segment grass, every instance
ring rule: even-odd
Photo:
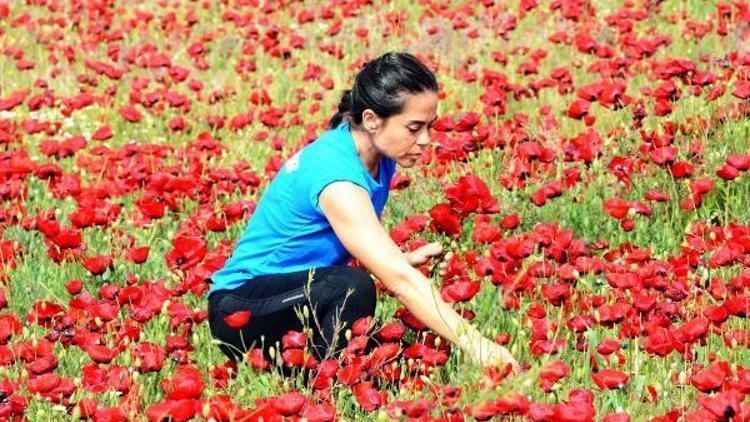
[[[146,111],[140,124],[126,123],[116,112],[127,100],[134,77],[151,78],[147,93],[159,87],[156,79],[167,76],[165,69],[143,69],[119,59],[112,64],[131,68],[120,81],[111,81],[84,68],[84,57],[106,60],[106,47],[102,43],[89,54],[76,48],[77,61],[69,64],[61,57],[59,77],[50,79],[46,48],[38,42],[39,35],[53,29],[46,24],[30,30],[6,25],[6,44],[23,48],[26,58],[38,62],[34,70],[19,73],[10,57],[0,56],[0,94],[4,99],[14,90],[32,87],[37,77],[47,78],[56,97],[75,96],[80,86],[75,76],[86,73],[98,82],[95,93],[113,85],[119,88],[110,106],[94,105],[66,117],[51,107],[32,113],[25,104],[9,113],[17,124],[28,118],[62,122],[64,134],[54,136],[62,140],[73,134],[93,133],[103,121],[110,124],[116,136],[103,144],[114,151],[130,143],[168,145],[176,151],[163,159],[147,156],[145,167],[154,172],[172,165],[185,169],[189,163],[180,155],[199,132],[208,132],[230,151],[203,161],[206,168],[227,168],[244,161],[261,177],[269,158],[280,153],[254,138],[262,131],[283,137],[287,143],[280,155],[285,160],[307,134],[320,132],[337,104],[341,90],[351,85],[353,72],[346,68],[364,53],[375,56],[392,49],[412,49],[439,61],[439,78],[446,95],[438,114],[456,116],[465,111],[481,111],[482,80],[463,82],[456,75],[459,68],[479,74],[485,68],[504,73],[511,83],[524,85],[548,76],[556,67],[570,67],[576,88],[601,78],[587,69],[599,59],[579,53],[574,45],[553,45],[546,40],[553,32],[580,30],[616,41],[617,35],[601,19],[620,8],[620,1],[594,1],[598,16],[578,23],[564,20],[545,1],[521,20],[505,41],[494,36],[494,26],[485,24],[481,5],[470,5],[475,14],[466,17],[481,35],[470,41],[445,18],[429,17],[420,22],[427,4],[395,0],[384,5],[364,7],[358,16],[347,20],[337,37],[323,36],[330,22],[295,25],[288,9],[267,16],[269,20],[306,38],[305,48],[293,51],[285,63],[265,52],[259,42],[243,41],[256,47],[254,55],[243,54],[242,30],[221,18],[221,12],[233,9],[215,2],[206,10],[196,6],[200,21],[190,31],[180,30],[168,34],[158,28],[158,17],[139,31],[128,32],[119,44],[122,52],[152,43],[162,51],[172,42],[171,59],[205,84],[203,96],[226,87],[235,93],[217,105],[197,100],[183,84],[169,87],[192,98],[187,117],[192,131],[171,134],[166,123],[181,112],[169,108],[157,116]],[[686,182],[673,179],[666,171],[649,164],[650,175],[634,174],[632,191],[626,191],[606,169],[613,156],[640,157],[641,133],[631,128],[632,108],[614,111],[593,104],[594,128],[605,138],[602,153],[590,166],[562,161],[562,144],[584,130],[584,123],[565,117],[565,110],[575,94],[560,95],[551,87],[533,98],[509,99],[506,115],[498,117],[499,124],[521,112],[530,118],[525,130],[543,145],[559,153],[548,172],[536,172],[525,189],[507,190],[498,181],[518,152],[512,148],[481,150],[466,163],[449,162],[444,177],[423,177],[420,168],[400,170],[412,177],[412,185],[402,191],[393,191],[384,214],[384,225],[389,230],[410,214],[426,214],[433,205],[444,201],[441,185],[470,172],[485,180],[502,209],[493,222],[511,212],[521,215],[521,225],[514,233],[531,232],[538,223],[558,224],[589,244],[605,239],[612,247],[627,242],[650,251],[660,261],[680,253],[685,234],[693,222],[713,220],[725,228],[729,223],[748,224],[750,219],[746,204],[750,189],[746,174],[733,182],[716,181],[716,187],[704,198],[702,207],[686,213],[678,203],[690,193]],[[691,371],[688,363],[678,358],[656,359],[641,351],[643,337],[627,338],[623,368],[632,378],[624,389],[600,392],[592,385],[589,355],[573,351],[574,342],[566,328],[553,334],[567,341],[562,354],[535,356],[529,350],[530,327],[526,312],[533,301],[543,302],[550,320],[563,326],[569,315],[585,311],[576,302],[564,308],[544,303],[539,286],[522,297],[520,310],[501,309],[497,288],[485,279],[479,295],[463,306],[476,311],[475,323],[489,336],[505,330],[511,333],[511,347],[518,359],[537,369],[552,359],[562,359],[573,371],[551,394],[518,382],[505,384],[496,392],[466,391],[461,403],[476,402],[521,387],[533,402],[554,403],[565,400],[574,387],[595,390],[597,415],[627,410],[634,421],[665,413],[674,407],[693,407],[697,390],[670,382],[678,373]],[[163,256],[171,247],[172,236],[198,210],[198,202],[182,198],[179,212],[170,212],[147,228],[133,224],[138,193],[110,198],[124,205],[116,226],[152,250],[147,263],[138,266],[120,259],[102,276],[92,276],[78,263],[55,264],[47,258],[42,235],[6,223],[3,238],[20,241],[24,250],[15,268],[7,270],[11,281],[7,285],[8,311],[23,319],[33,303],[41,299],[64,305],[69,299],[64,283],[79,278],[94,296],[103,284],[124,285],[129,271],[143,280],[173,280]],[[681,36],[684,20],[674,25],[666,17],[682,12],[697,21],[713,21],[714,2],[664,1],[660,12],[634,24],[638,38],[667,33],[673,40],[652,57],[631,66],[627,94],[646,101],[649,114],[654,107],[639,89],[656,86],[647,66],[670,59],[687,58],[718,73],[719,67],[698,61],[703,53],[717,59],[734,49],[734,38],[710,34],[696,43]],[[731,153],[746,153],[750,148],[750,129],[745,118],[718,123],[707,130],[674,137],[682,158],[696,166],[696,176],[711,176]],[[276,108],[297,104],[305,125],[267,129],[257,118],[242,130],[211,129],[205,120],[209,113],[224,116],[228,125],[231,117],[255,108],[248,99],[252,91],[266,89]],[[208,387],[205,397],[224,392],[243,407],[254,406],[254,400],[304,386],[299,379],[281,380],[276,374],[258,372],[243,366],[226,391]],[[652,187],[667,191],[673,200],[662,204],[652,203],[653,217],[636,216],[634,231],[626,232],[601,209],[604,201],[613,195],[639,201]],[[736,101],[729,92],[712,104],[691,96],[682,84],[682,98],[668,117],[646,116],[642,130],[662,133],[665,121],[686,126],[689,118],[713,116]],[[30,216],[52,208],[63,227],[77,204],[72,198],[55,199],[44,182],[30,176],[22,203]],[[38,146],[48,135],[27,135],[9,150],[25,149],[35,161],[54,161],[68,174],[79,174],[83,185],[110,181],[111,171],[125,171],[120,163],[95,174],[80,168],[75,157],[53,160],[41,156]],[[192,328],[193,364],[207,371],[225,361],[204,322]],[[560,178],[563,168],[581,168],[584,180],[543,207],[535,207],[528,198],[538,187]],[[429,378],[435,384],[473,385],[483,374],[455,354]],[[177,363],[169,360],[158,373],[132,373],[145,407],[164,398],[160,380],[171,375]],[[695,346],[696,362],[707,363],[709,350],[719,359],[739,364],[750,359],[747,348],[726,348],[720,335],[710,335],[705,346]],[[53,349],[60,362],[57,374],[80,381],[82,366],[91,362],[83,350],[55,344]],[[371,419],[373,415],[362,411],[347,387],[335,383],[332,392],[339,415],[347,419]],[[111,228],[85,229],[86,254],[107,253],[115,239]],[[204,73],[195,69],[185,49],[204,34],[215,34],[205,59],[212,67]],[[35,420],[58,420],[65,410],[38,396],[31,396],[26,415]],[[598,294],[613,302],[616,293],[600,276],[586,275],[576,282],[582,296]],[[173,330],[164,312],[143,325],[143,340],[161,344]],[[513,53],[518,46],[548,51],[534,76],[526,77],[515,72],[531,55]],[[408,11],[403,35],[380,40],[386,12]],[[330,92],[302,78],[307,63],[319,64],[336,85]],[[235,242],[245,229],[242,221],[224,231],[205,234],[211,250],[224,241]],[[618,338],[621,329],[596,326],[584,335],[593,348],[604,338]],[[269,180],[263,176],[263,184],[249,196],[236,191],[215,201],[215,207],[243,199],[258,201]],[[399,302],[383,296],[376,314],[381,323],[390,322]],[[27,12],[33,21],[52,14],[42,6],[27,7],[12,5],[12,17]],[[24,322],[24,330],[11,344],[44,337],[44,328]],[[471,243],[473,219],[466,220],[458,250],[489,248]],[[385,387],[390,401],[422,397],[396,385]],[[191,309],[205,309],[206,298],[189,293],[177,298]],[[0,379],[16,379],[25,373],[24,365],[17,363],[0,369]],[[243,76],[233,70],[240,58],[252,58],[258,70]],[[319,50],[319,45],[337,43],[346,51],[343,61]],[[66,25],[63,41],[80,47],[84,35]],[[111,391],[95,396],[100,406],[117,405],[119,396]],[[640,403],[648,385],[656,387],[661,398],[654,404]],[[700,157],[690,157],[685,146],[700,140],[706,149]],[[164,16],[168,10],[148,0],[136,7]],[[353,34],[358,25],[370,29],[370,47]],[[547,104],[556,123],[550,130],[538,110]],[[494,62],[489,53],[499,50],[510,59],[504,67]],[[725,282],[741,271],[740,265],[717,273]],[[132,358],[125,352],[109,365],[132,366]],[[732,318],[727,327],[748,330],[746,319]],[[119,23],[134,16],[127,6],[113,21]],[[441,27],[438,36],[425,35],[429,23]],[[422,232],[421,237],[449,242],[445,236]],[[93,395],[79,388],[70,401]],[[525,262],[543,259],[538,249]],[[87,156],[97,141],[89,141],[89,148],[77,154]],[[468,2],[443,2],[456,9]],[[321,109],[315,113],[306,112],[319,101]],[[509,2],[505,13],[513,13],[517,5]],[[298,88],[305,96],[300,102],[295,98]],[[420,341],[412,331],[405,340]],[[620,127],[621,135],[605,136]],[[271,25],[260,24],[260,35]],[[697,305],[693,296],[684,306]],[[303,4],[318,11],[312,1]],[[130,318],[123,309],[121,321]],[[282,31],[282,45],[289,35]],[[252,8],[237,8],[239,14]]]

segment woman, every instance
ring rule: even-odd
[[[376,290],[369,273],[345,265],[353,256],[376,277],[417,318],[430,328],[462,349],[476,362],[484,365],[507,363],[517,365],[507,350],[483,336],[443,300],[439,292],[416,267],[443,251],[439,244],[432,243],[409,253],[403,253],[390,237],[379,220],[396,166],[413,167],[430,141],[429,129],[436,117],[438,85],[434,75],[412,55],[404,53],[388,53],[365,65],[356,77],[353,88],[345,92],[328,131],[288,160],[265,191],[231,257],[212,277],[213,284],[209,292],[209,319],[212,335],[223,341],[221,349],[231,359],[239,358],[249,347],[262,347],[267,357],[271,345],[278,351],[282,336],[290,330],[303,331],[298,311],[307,304],[313,332],[312,349],[318,359],[332,356],[346,346],[345,330],[358,318],[375,315]],[[223,319],[229,315],[248,309],[251,315],[248,323],[239,329],[232,329]]]

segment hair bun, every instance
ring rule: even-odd
[[[347,89],[343,92],[338,108],[338,112],[343,113],[350,112],[352,107],[352,94],[351,89]]]

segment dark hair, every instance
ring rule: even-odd
[[[406,92],[415,94],[430,90],[438,93],[438,84],[433,72],[411,54],[400,52],[389,52],[376,59],[367,62],[357,75],[352,88],[344,91],[337,112],[331,119],[329,125],[330,129],[336,128],[345,118],[357,125],[361,124],[363,110],[372,109],[380,118],[387,118],[402,111],[404,105],[399,93]]]

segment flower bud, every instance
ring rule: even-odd
[[[687,373],[686,375],[685,371],[680,371],[680,372],[678,375],[678,383],[681,385],[685,385],[687,381]]]
[[[211,409],[210,404],[207,400],[206,402],[203,406],[202,411],[202,415],[204,418],[208,418]]]
[[[166,313],[170,304],[170,300],[169,299],[165,299],[162,305],[161,309],[161,313]]]

